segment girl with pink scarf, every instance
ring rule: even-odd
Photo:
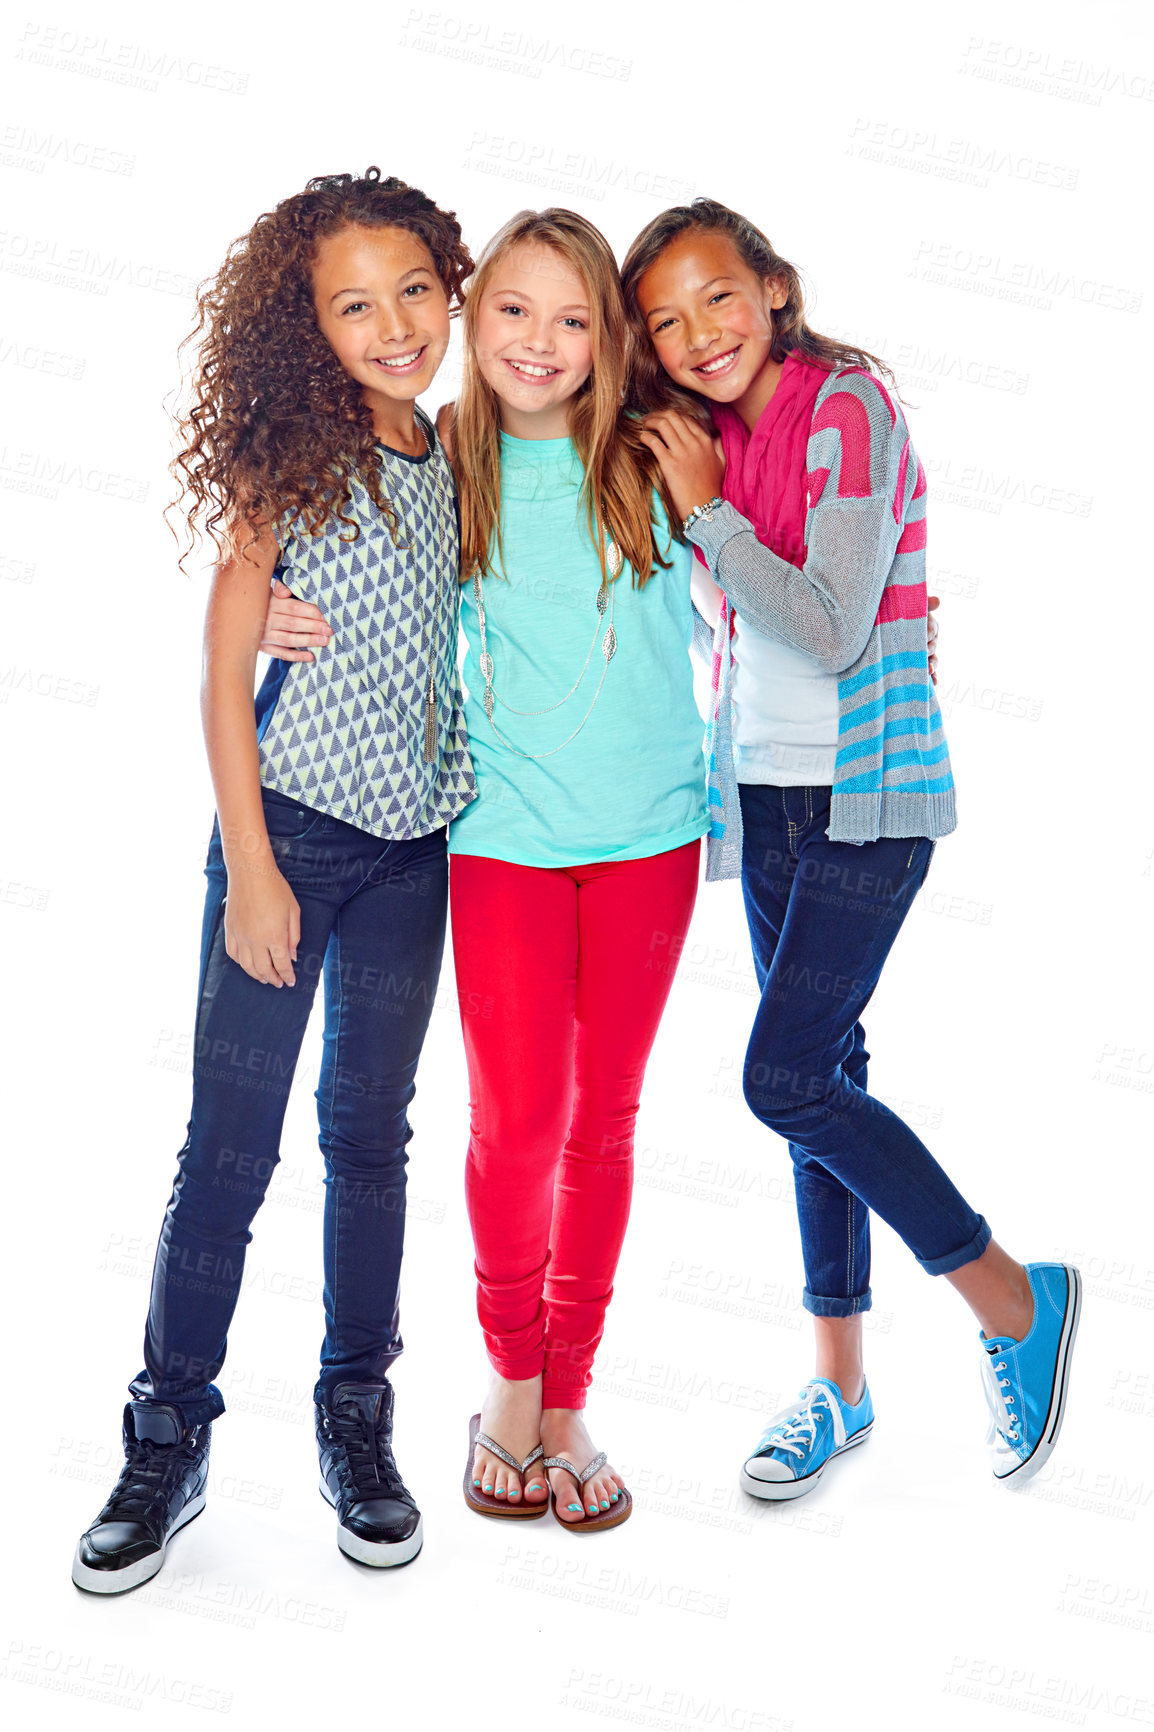
[[[995,1476],[1026,1479],[1049,1457],[1061,1424],[1080,1305],[1079,1272],[1063,1263],[1020,1264],[1007,1254],[909,1126],[868,1091],[863,1013],[940,838],[956,826],[953,776],[926,652],[926,482],[898,402],[877,375],[893,378],[875,357],[808,328],[798,273],[749,221],[710,199],[661,214],[634,241],[621,271],[635,342],[634,393],[675,510],[710,575],[695,578],[697,607],[713,624],[709,878],[740,875],[761,997],[745,1059],[744,1096],[755,1116],[789,1143],[806,1277],[802,1303],[815,1319],[816,1371],[795,1403],[770,1421],[740,1476],[750,1494],[776,1502],[809,1492],[830,1460],[867,1440],[875,1417],[862,1359],[862,1315],[871,1306],[869,1212],[875,1209],[905,1241],[927,1273],[945,1275],[978,1317]]]

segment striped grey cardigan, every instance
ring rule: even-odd
[[[829,839],[858,843],[885,837],[943,837],[956,827],[955,792],[939,707],[928,672],[926,638],[925,530],[926,482],[900,410],[875,376],[859,368],[834,371],[816,398],[807,449],[806,558],[800,570],[760,543],[750,522],[727,502],[688,531],[726,597],[713,639],[713,690],[707,748],[711,824],[706,878],[734,878],[741,869],[741,817],[733,759],[731,631],[733,611],[766,635],[809,654],[824,670],[838,674],[839,727]]]

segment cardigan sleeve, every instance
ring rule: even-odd
[[[752,524],[728,503],[692,525],[687,536],[703,552],[714,580],[725,592],[737,614],[767,636],[807,653],[827,672],[840,673],[855,663],[865,649],[904,528],[915,515],[924,515],[925,482],[910,447],[904,420],[879,382],[863,370],[836,373],[818,395],[807,448],[807,557],[800,570],[760,543]]]

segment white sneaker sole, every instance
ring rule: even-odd
[[[774,1481],[763,1480],[750,1474],[744,1465],[741,1471],[740,1480],[741,1488],[752,1496],[769,1501],[788,1501],[804,1495],[815,1487],[828,1465],[834,1460],[865,1442],[873,1431],[873,1420],[847,1440],[845,1444],[834,1450],[822,1465],[810,1474],[797,1479]]]
[[[174,1523],[160,1550],[120,1570],[97,1570],[83,1563],[78,1544],[72,1567],[72,1579],[75,1585],[87,1592],[110,1595],[126,1592],[141,1585],[159,1572],[165,1561],[167,1546],[173,1537],[205,1508],[206,1496],[203,1492],[188,1504]]]
[[[417,1556],[423,1545],[423,1520],[420,1516],[414,1533],[405,1540],[394,1542],[369,1542],[338,1523],[337,1540],[339,1548],[354,1561],[374,1567],[393,1567],[406,1564]],[[321,1479],[319,1489],[326,1502],[335,1509],[335,1504],[325,1481]]]
[[[1038,1441],[1030,1455],[1004,1473],[994,1470],[996,1479],[1003,1483],[1013,1479],[1021,1483],[1032,1477],[1046,1462],[1054,1449],[1063,1421],[1068,1391],[1070,1364],[1080,1319],[1082,1299],[1082,1284],[1080,1272],[1072,1266],[1065,1265],[1068,1283],[1067,1305],[1057,1357],[1049,1410]]]

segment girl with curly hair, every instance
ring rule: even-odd
[[[72,1572],[78,1587],[106,1595],[136,1587],[161,1569],[169,1537],[204,1508],[211,1424],[225,1409],[216,1379],[242,1280],[249,1229],[276,1166],[288,1094],[313,999],[323,976],[325,1024],[317,1107],[325,1169],[323,1346],[315,1399],[322,1493],[337,1510],[340,1549],[363,1564],[402,1565],[421,1550],[421,1517],[392,1457],[393,1392],[386,1373],[400,1352],[398,1289],[405,1217],[406,1111],[438,981],[447,916],[446,826],[474,796],[456,665],[459,540],[452,473],[431,422],[415,407],[443,358],[470,260],[455,218],[418,191],[371,168],[364,177],[324,176],[259,218],[200,295],[194,380],[174,470],[189,498],[189,528],[207,534],[220,556],[206,614],[202,715],[218,814],[209,848],[194,1051],[192,1116],[157,1249],[141,1370],[124,1413],[125,1466],[110,1499],[78,1544]],[[305,665],[273,664],[253,706],[257,648],[273,573],[340,623],[340,646]]]

